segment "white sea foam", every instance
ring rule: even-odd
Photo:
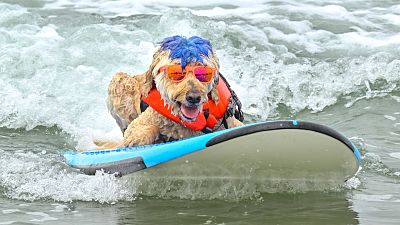
[[[400,103],[400,96],[391,96],[393,99]]]
[[[400,159],[400,152],[392,152],[394,153],[390,153],[389,155],[394,158]]]
[[[13,42],[6,38],[4,44],[1,70],[7,79],[0,80],[2,99],[0,113],[0,125],[12,128],[24,127],[28,129],[41,125],[48,126],[56,125],[77,137],[81,146],[89,146],[88,137],[94,133],[98,136],[114,130],[116,126],[112,118],[108,115],[104,102],[108,82],[114,72],[122,70],[134,73],[144,71],[150,63],[155,44],[161,37],[179,33],[189,36],[206,34],[211,29],[219,32],[213,34],[213,42],[221,61],[221,70],[233,84],[244,104],[246,112],[264,120],[282,104],[288,107],[294,112],[304,109],[319,111],[330,105],[335,104],[340,96],[362,91],[365,80],[372,84],[381,78],[389,83],[398,82],[399,61],[393,59],[394,55],[378,53],[374,56],[351,59],[344,58],[331,62],[321,62],[316,64],[302,60],[296,54],[324,54],[334,51],[336,55],[349,53],[348,48],[360,48],[364,51],[378,51],[398,44],[398,34],[389,34],[381,36],[376,32],[367,32],[368,25],[362,22],[367,19],[363,13],[349,11],[345,6],[333,5],[318,6],[303,3],[289,4],[284,3],[272,7],[268,1],[257,1],[247,5],[241,1],[233,3],[226,1],[191,3],[183,2],[131,1],[48,1],[45,7],[49,9],[56,8],[71,8],[75,10],[96,10],[96,13],[111,11],[135,9],[144,13],[155,8],[164,8],[157,23],[159,30],[152,31],[142,28],[131,30],[127,24],[91,24],[74,27],[66,27],[59,24],[50,23],[44,26],[39,26],[35,23],[1,28],[5,36],[17,38],[18,42]],[[328,26],[324,29],[313,29],[315,16],[330,20],[350,21],[363,29],[337,34]],[[3,4],[2,8],[10,17],[24,15],[31,18],[38,16],[22,7]],[[214,21],[214,17],[226,19],[233,17],[243,18],[247,15],[252,16],[237,23]],[[303,20],[292,20],[287,13],[297,13],[306,15]],[[388,85],[388,87],[377,87],[388,93],[397,87]],[[365,95],[349,102],[348,106],[359,100],[369,96]],[[191,9],[170,10],[171,6]],[[370,90],[366,93],[382,93],[381,90]],[[260,25],[266,22],[271,26]],[[8,20],[2,24],[11,24]],[[69,34],[70,29],[76,30]],[[136,14],[133,10],[130,15]]]
[[[394,5],[389,8],[395,13],[398,14],[400,14],[400,4],[396,5]]]
[[[394,171],[383,163],[381,157],[378,155],[374,153],[366,153],[362,158],[362,163],[363,161],[364,168],[374,171],[386,176],[399,176],[399,172],[398,171]],[[389,153],[390,156],[396,158],[400,158],[400,157],[399,153],[393,152],[395,153]]]
[[[26,212],[27,215],[32,215],[42,217],[40,218],[31,219],[30,221],[34,222],[38,222],[53,221],[57,221],[58,219],[59,218],[52,217],[47,214],[48,213],[40,212]]]
[[[397,118],[393,116],[389,115],[384,115],[385,118],[392,121],[395,121]]]
[[[361,100],[390,96],[396,101],[400,101],[396,94],[399,89],[400,71],[398,21],[400,5],[388,7],[351,7],[346,3],[335,1],[281,1],[229,1],[225,0],[209,1],[144,1],[46,0],[43,8],[31,8],[21,1],[20,5],[0,3],[0,127],[33,129],[38,126],[56,126],[77,139],[77,148],[92,148],[94,139],[121,139],[121,134],[115,122],[107,111],[104,101],[107,93],[107,85],[113,73],[120,70],[135,73],[144,72],[151,62],[152,54],[158,43],[164,37],[177,34],[189,36],[198,35],[210,39],[220,60],[222,73],[226,76],[242,101],[245,113],[256,120],[278,117],[286,110],[293,114],[308,109],[314,112],[323,111],[326,107],[345,101],[346,107],[351,107]],[[85,176],[63,168],[52,159],[46,158],[47,153],[37,154],[20,152],[20,157],[1,153],[0,180],[8,196],[19,199],[33,200],[39,198],[49,198],[61,201],[76,200],[110,202],[131,198],[134,191],[127,189],[123,181],[108,175]],[[385,173],[391,173],[377,155],[366,154],[366,168]],[[243,187],[237,195],[251,196],[251,188]],[[188,189],[186,193],[189,198],[193,196]],[[64,9],[61,13],[54,9]],[[227,193],[215,193],[222,196]]]
[[[53,212],[58,212],[71,211],[70,207],[66,206],[68,205],[60,204],[52,204],[52,206],[54,206],[54,209],[49,211]]]
[[[348,189],[357,189],[361,184],[361,180],[360,182],[359,178],[355,177],[351,177],[353,178],[348,179],[344,184],[343,186]]]
[[[43,157],[32,153],[13,153],[5,152],[0,150],[2,156],[0,159],[0,182],[5,189],[5,193],[8,197],[30,201],[38,199],[44,199],[49,198],[54,200],[67,202],[75,200],[88,201],[96,201],[109,203],[121,200],[134,200],[134,189],[125,187],[124,180],[118,179],[113,175],[99,173],[94,176],[89,176],[74,172],[72,169],[66,169],[59,159],[57,164],[54,158],[47,156]]]
[[[27,13],[27,9],[21,7],[16,5],[11,5],[3,3],[0,3],[0,23],[3,23],[17,18]]]
[[[6,209],[1,211],[3,212],[1,213],[6,214],[10,214],[19,212],[22,210],[16,209]]]

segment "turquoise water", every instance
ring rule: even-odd
[[[177,1],[99,1],[65,0],[0,1],[0,224],[400,224],[400,187],[400,47],[400,4],[395,1],[271,1],[233,2],[224,0],[195,2]],[[321,123],[336,129],[350,138],[361,151],[363,162],[361,172],[341,188],[333,190],[294,190],[283,185],[262,192],[252,183],[231,186],[229,182],[216,189],[194,183],[179,189],[179,184],[151,185],[146,192],[137,189],[139,179],[118,178],[108,175],[85,176],[63,163],[62,153],[68,149],[93,147],[93,138],[121,139],[119,129],[107,111],[105,103],[107,85],[115,71],[140,72],[146,70],[158,41],[167,36],[176,34],[189,36],[197,35],[210,39],[221,63],[221,73],[225,75],[242,101],[247,122],[293,118]]]

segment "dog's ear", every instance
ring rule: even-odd
[[[207,64],[215,68],[216,68],[217,71],[214,78],[213,84],[212,84],[213,86],[210,92],[209,91],[211,99],[216,103],[220,102],[219,101],[219,95],[217,90],[217,86],[219,81],[221,78],[220,76],[222,76],[219,72],[219,68],[220,68],[219,64],[219,60],[217,56],[216,56],[213,52],[209,58],[206,58]]]
[[[217,90],[217,86],[220,78],[219,75],[219,73],[216,73],[213,83],[213,87],[210,92],[210,96],[212,100],[216,103],[220,102],[219,101],[219,95]]]
[[[142,89],[142,94],[143,96],[147,96],[153,85],[153,81],[155,74],[153,74],[158,72],[153,70],[155,69],[155,68],[160,61],[160,58],[161,52],[159,48],[153,55],[153,59],[151,64],[148,69],[145,73],[144,76],[145,76],[145,80],[144,85]]]

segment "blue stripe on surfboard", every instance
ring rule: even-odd
[[[216,132],[188,138],[180,140],[161,144],[141,146],[108,150],[101,150],[81,152],[65,152],[64,154],[67,164],[74,166],[91,165],[114,162],[139,156],[142,157],[146,167],[151,167],[156,165],[182,156],[205,148],[208,141],[217,136],[235,129],[241,128],[237,127],[238,128],[233,128]]]
[[[359,162],[361,161],[361,157],[360,153],[358,149],[354,144],[354,143],[351,142],[353,147],[353,152]]]

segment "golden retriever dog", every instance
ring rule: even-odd
[[[119,72],[114,75],[109,85],[108,90],[107,104],[109,111],[116,121],[123,133],[123,143],[118,143],[111,144],[99,143],[103,148],[145,145],[176,140],[232,127],[241,126],[243,119],[240,102],[234,92],[230,89],[229,85],[219,72],[219,61],[208,40],[195,36],[188,38],[180,36],[173,36],[164,39],[154,53],[152,62],[148,69],[145,73],[131,76],[126,73]],[[215,122],[209,122],[210,114],[205,105],[217,105],[219,109],[223,109],[223,116],[215,116]],[[221,92],[229,92],[225,98],[229,100],[222,105]],[[225,85],[225,89],[217,87],[222,81]],[[203,123],[199,125],[200,115],[204,115]],[[189,124],[197,124],[195,129]],[[203,128],[205,120],[207,125]]]

